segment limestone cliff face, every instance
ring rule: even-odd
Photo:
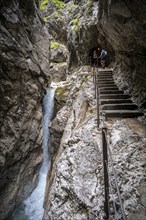
[[[131,1],[126,1],[126,2],[118,0],[119,1],[109,1],[105,0],[103,1],[99,1],[99,12],[98,16],[99,20],[99,29],[104,37],[104,39],[110,43],[116,53],[116,67],[115,71],[116,73],[115,78],[120,86],[122,88],[126,91],[131,94],[134,100],[138,104],[143,104],[146,100],[146,91],[145,87],[146,81],[145,68],[146,70],[146,64],[145,60],[146,56],[146,41],[145,43],[146,35],[146,22],[145,18],[146,10],[146,2],[144,1],[139,2],[135,0]]]
[[[0,219],[4,219],[14,208],[17,204],[29,194],[36,184],[38,169],[42,160],[41,154],[42,134],[42,115],[41,102],[43,95],[43,91],[49,79],[48,70],[49,64],[48,62],[49,58],[48,54],[49,48],[48,35],[38,12],[38,1],[20,0],[5,1],[3,0],[0,3],[0,40],[1,38],[0,47],[0,97],[0,211]]]

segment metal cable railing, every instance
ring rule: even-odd
[[[109,168],[108,162],[110,162],[112,168],[112,172],[114,177],[115,189],[116,187],[117,194],[119,201],[120,208],[122,217],[122,220],[126,220],[126,216],[124,210],[121,197],[117,179],[116,171],[115,170],[111,152],[108,141],[107,136],[107,129],[104,125],[104,118],[107,118],[105,117],[107,116],[103,117],[103,125],[101,129],[102,129],[102,139],[103,157],[103,161],[104,179],[104,188],[105,200],[104,204],[105,220],[107,220],[110,218],[110,214],[109,195],[111,191],[111,195],[113,198],[113,206],[114,210],[115,218],[117,220],[117,215],[118,215],[116,207],[116,204],[114,200],[114,196],[113,191],[111,179],[110,179],[108,170]],[[97,126],[99,129],[100,125],[100,110],[99,103],[100,105],[99,96],[98,77],[98,66],[97,64],[97,69],[94,63],[93,72],[93,81],[95,85],[95,95],[97,107]]]

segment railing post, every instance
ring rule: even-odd
[[[103,160],[104,176],[104,187],[105,195],[104,210],[106,215],[105,219],[108,220],[109,218],[109,187],[108,172],[108,153],[107,148],[106,133],[106,128],[104,128],[106,127],[102,128],[102,139],[103,155]]]

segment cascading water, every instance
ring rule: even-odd
[[[29,197],[20,205],[8,219],[9,220],[42,220],[44,210],[43,209],[43,205],[45,194],[46,178],[50,163],[49,156],[48,148],[50,133],[48,128],[51,121],[53,111],[54,103],[54,99],[55,87],[50,87],[52,88],[49,88],[43,100],[43,131],[44,135],[43,140],[43,162],[42,166],[40,170],[39,177],[38,185],[37,186]]]

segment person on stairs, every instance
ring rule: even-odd
[[[103,48],[101,51],[101,53],[99,57],[101,60],[101,64],[102,68],[105,68],[105,63],[107,55],[107,50],[106,52]]]
[[[95,49],[93,52],[93,62],[96,67],[98,63],[98,58],[97,51]]]

